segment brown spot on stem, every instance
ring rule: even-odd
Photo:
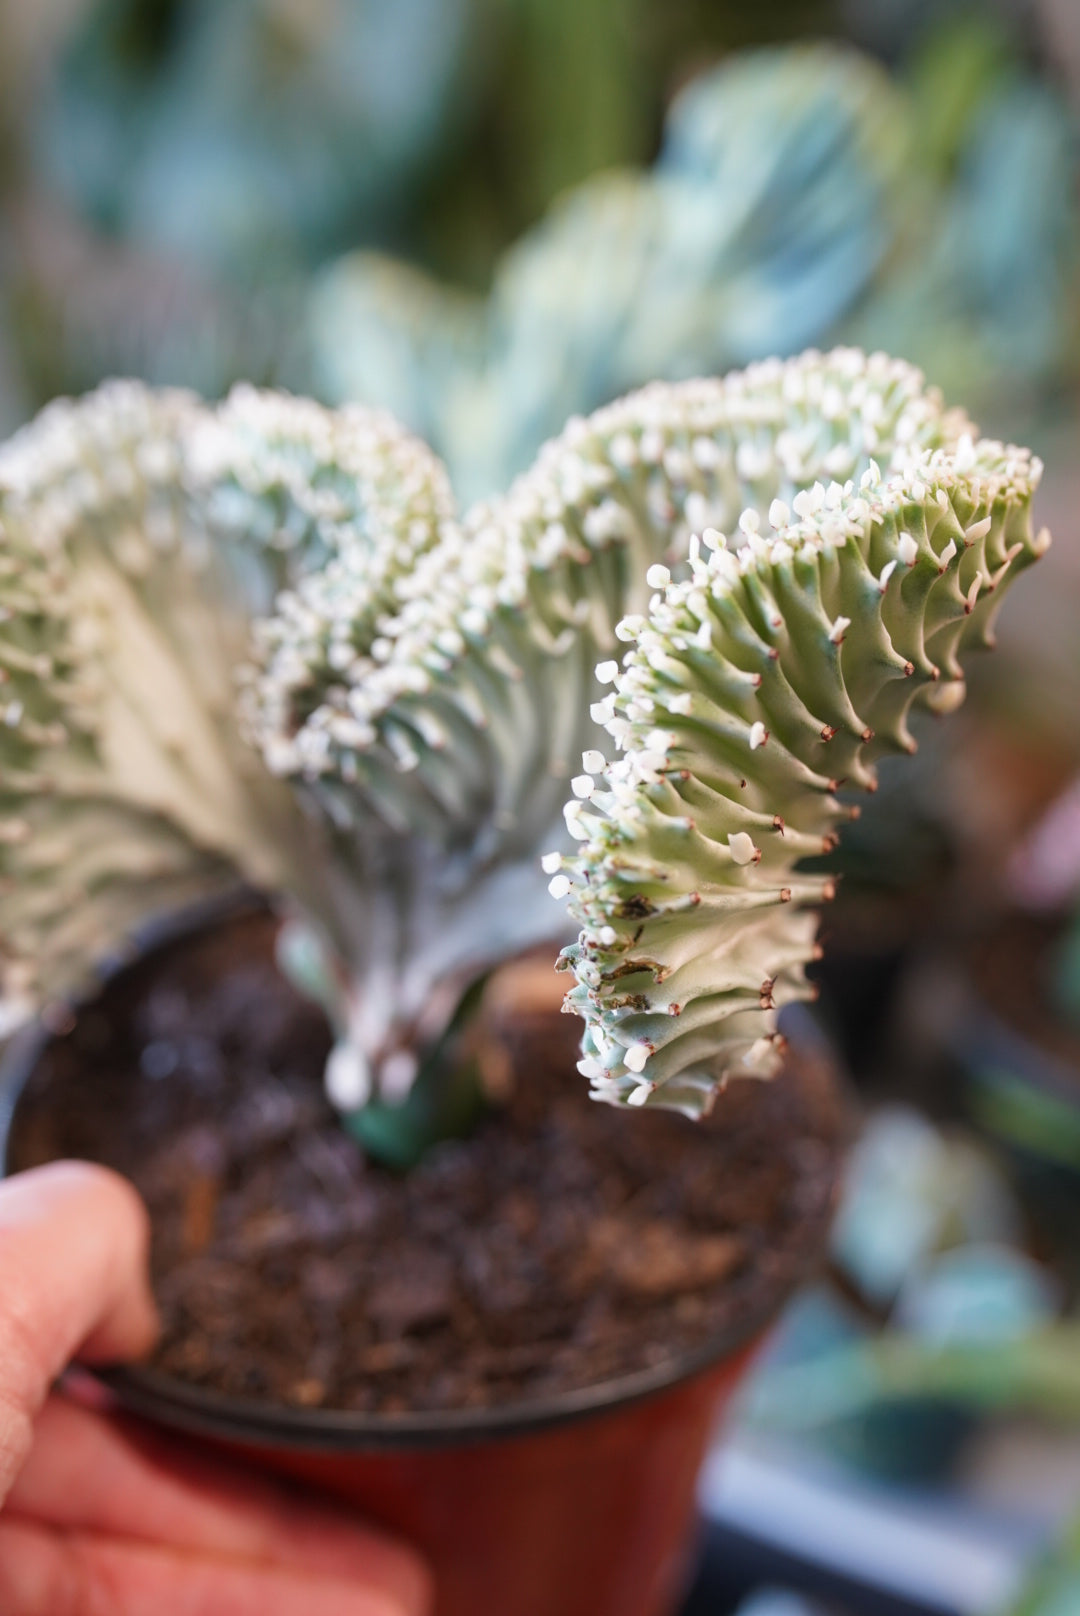
[[[652,974],[657,982],[662,982],[669,973],[669,970],[660,966],[654,961],[643,959],[626,961],[608,971],[603,973],[603,979],[606,984],[630,975],[634,975],[646,972]]]

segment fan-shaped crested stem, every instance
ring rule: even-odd
[[[816,905],[831,895],[829,880],[799,873],[801,860],[830,849],[851,808],[838,795],[843,787],[874,789],[876,756],[915,748],[905,720],[915,701],[951,708],[962,693],[961,649],[986,642],[1005,586],[1047,547],[1049,535],[1031,533],[1030,502],[1042,468],[1026,451],[964,436],[954,448],[930,451],[887,480],[873,467],[855,484],[819,486],[771,509],[767,522],[750,509],[730,542],[712,532],[692,552],[689,578],[675,583],[662,576],[647,614],[622,624],[630,650],[603,705],[609,743],[622,755],[606,765],[599,754],[565,813],[580,850],[551,864],[583,930],[561,961],[577,978],[567,1002],[586,1019],[582,1069],[600,1099],[701,1113],[730,1074],[769,1074],[778,1064],[777,1008],[808,993],[803,967],[815,955]]]
[[[947,708],[963,690],[959,651],[984,638],[1005,584],[1046,546],[1028,521],[1039,465],[1025,451],[986,442],[907,364],[844,349],[760,364],[726,378],[648,387],[568,426],[506,494],[457,517],[442,464],[387,416],[240,389],[220,408],[122,383],[48,411],[0,455],[0,936],[14,987],[61,993],[148,914],[243,878],[293,899],[310,927],[301,954],[340,1036],[327,1075],[340,1109],[403,1102],[417,1071],[441,1083],[439,1053],[470,990],[504,959],[568,937],[565,894],[582,933],[562,958],[577,978],[567,1003],[586,1017],[584,1069],[600,1098],[700,1111],[729,1071],[765,1072],[776,1062],[776,1007],[803,994],[823,881],[800,873],[800,861],[829,845],[847,814],[841,787],[872,788],[876,756],[912,745],[905,720],[915,699]]]
[[[560,809],[581,756],[606,743],[607,703],[597,670],[614,672],[626,613],[642,614],[655,590],[650,568],[685,569],[695,531],[733,526],[746,505],[765,513],[775,500],[792,501],[819,480],[859,478],[876,455],[889,475],[900,474],[932,449],[956,444],[971,428],[911,367],[887,357],[842,350],[761,364],[727,378],[649,387],[569,426],[507,494],[441,526],[438,541],[395,581],[396,609],[378,619],[373,640],[368,583],[343,575],[334,610],[298,628],[283,612],[261,633],[266,652],[252,688],[251,731],[274,766],[289,769],[331,816],[371,874],[370,924],[350,960],[355,989],[350,1033],[377,1092],[382,1061],[439,1032],[433,1006],[452,1007],[469,982],[506,955],[566,935],[537,864],[538,848],[570,845]],[[415,841],[408,869],[423,872],[414,883],[393,851],[378,852],[377,822],[393,827],[394,846]],[[325,647],[331,634],[345,639],[356,653],[330,667]],[[378,869],[400,871],[392,891]]]

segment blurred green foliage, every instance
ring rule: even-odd
[[[608,170],[568,192],[498,262],[489,296],[473,297],[384,255],[350,254],[318,278],[312,298],[312,339],[318,389],[333,398],[385,404],[435,446],[447,461],[462,498],[483,496],[501,488],[569,414],[586,412],[648,379],[720,372],[769,352],[795,352],[835,329],[872,282],[903,225],[904,104],[878,64],[840,47],[797,46],[736,55],[687,85],[670,108],[660,155],[652,168]]]
[[[1080,1516],[1078,1516],[1061,1541],[1039,1564],[1010,1610],[1007,1616],[1075,1616],[1080,1609]]]
[[[1008,380],[1010,400],[1071,375],[1075,364],[1076,221],[1074,129],[1062,99],[1016,62],[995,25],[951,23],[916,59],[911,83],[890,80],[871,58],[847,48],[805,45],[737,53],[686,86],[671,104],[658,157],[652,167],[607,170],[567,193],[497,261],[489,294],[477,297],[379,253],[351,253],[324,273],[315,286],[312,311],[315,385],[333,399],[385,403],[441,452],[465,498],[500,489],[569,413],[587,411],[649,378],[716,372],[757,357],[839,340],[904,354],[976,410]]]
[[[1027,378],[1059,375],[1071,367],[1074,335],[1062,306],[1061,268],[1072,250],[1074,151],[1059,101],[1032,71],[1030,35],[1004,23],[1001,7],[895,0],[884,22],[879,8],[855,0],[778,0],[747,8],[735,0],[49,0],[40,7],[0,8],[3,192],[0,194],[0,414],[13,420],[58,390],[81,390],[109,371],[221,390],[239,376],[309,388],[314,370],[302,325],[311,270],[346,248],[400,253],[413,268],[398,274],[400,297],[431,302],[419,270],[447,278],[437,334],[428,322],[417,363],[445,368],[488,365],[491,340],[468,296],[517,263],[554,200],[584,183],[600,187],[552,219],[582,218],[591,196],[610,195],[593,176],[613,169],[644,174],[660,148],[665,115],[677,92],[736,51],[810,36],[877,36],[898,54],[898,88],[906,104],[902,173],[896,172],[885,204],[890,223],[866,217],[863,232],[878,232],[861,288],[841,269],[830,302],[827,273],[811,295],[797,272],[805,243],[796,201],[781,185],[758,195],[760,240],[728,230],[738,261],[715,259],[714,283],[738,276],[744,312],[728,309],[716,319],[748,329],[739,351],[709,341],[692,369],[791,346],[784,324],[764,322],[745,293],[759,266],[774,314],[780,297],[777,254],[767,244],[787,240],[787,295],[792,311],[806,302],[798,342],[837,337],[887,346],[929,366],[949,386],[960,385],[971,401],[1007,367]],[[837,150],[832,198],[820,215],[819,231],[857,241],[858,186],[879,180],[873,165],[859,178]],[[559,398],[576,408],[596,402],[636,366],[568,376]],[[792,124],[763,105],[754,138],[782,178]],[[647,356],[652,370],[676,375],[687,368],[685,342],[665,355],[660,330]],[[738,190],[729,172],[704,228],[739,210]],[[522,452],[528,459],[552,409],[521,423]],[[895,97],[883,96],[878,121],[882,140],[896,132]],[[738,154],[737,129],[715,131],[714,157]],[[806,183],[820,204],[830,175],[817,171]],[[501,472],[521,460],[519,452],[488,456]],[[535,365],[537,343],[519,350],[513,365]],[[536,296],[541,260],[521,295]]]

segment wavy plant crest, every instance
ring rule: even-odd
[[[800,860],[831,850],[841,824],[859,811],[839,795],[844,787],[873,791],[877,756],[916,748],[906,720],[917,702],[947,712],[963,699],[962,649],[991,643],[991,621],[1006,583],[1048,548],[1049,533],[1032,534],[1030,504],[1042,467],[1027,451],[963,434],[955,444],[917,455],[890,477],[873,464],[859,479],[811,489],[742,514],[732,545],[711,529],[692,547],[689,577],[675,582],[659,567],[647,614],[624,620],[619,633],[632,647],[620,668],[607,669],[613,688],[601,706],[612,762],[599,751],[587,758],[566,818],[580,850],[551,860],[554,892],[568,895],[582,933],[559,962],[577,978],[566,1002],[586,1019],[581,1068],[598,1098],[631,1105],[659,1105],[699,1116],[731,1075],[770,1075],[780,1062],[776,1009],[809,993],[803,967],[817,954],[815,905],[833,896],[830,879],[800,873]]]
[[[456,515],[444,467],[385,415],[242,390],[218,409],[125,384],[49,412],[0,455],[0,664],[6,725],[0,732],[0,933],[8,956],[55,992],[144,913],[243,877],[292,899],[308,922],[293,960],[323,996],[339,1037],[327,1074],[339,1107],[369,1115],[450,1081],[454,1028],[474,986],[507,957],[569,937],[563,895],[583,931],[562,959],[577,977],[567,1003],[586,1017],[584,1070],[600,1098],[701,1110],[729,1070],[765,1072],[776,1059],[775,1007],[800,994],[824,882],[799,874],[799,860],[829,844],[845,814],[840,785],[871,787],[878,753],[911,746],[905,716],[916,698],[948,707],[962,688],[957,651],[983,637],[1003,585],[1045,546],[1028,524],[1038,465],[1025,451],[975,441],[974,427],[905,363],[843,349],[759,364],[725,379],[652,385],[569,425],[504,496]]]
[[[914,474],[926,456],[970,441],[972,426],[902,361],[841,350],[760,364],[721,380],[655,384],[567,427],[502,499],[476,505],[397,579],[397,610],[372,624],[365,586],[300,624],[284,611],[260,630],[263,658],[247,689],[248,730],[274,767],[295,776],[354,844],[353,864],[372,871],[367,928],[352,957],[348,1037],[355,1059],[353,1093],[379,1091],[381,1071],[410,1074],[471,982],[507,955],[565,934],[539,875],[536,852],[556,841],[563,850],[590,820],[562,815],[567,781],[585,764],[597,768],[616,712],[605,690],[636,623],[643,628],[659,578],[701,571],[699,534],[734,528],[742,512],[807,500],[852,503],[856,481],[880,463],[887,478]],[[805,851],[799,810],[788,803],[813,779],[809,769],[778,792],[769,817],[786,814],[793,826],[785,848]],[[755,993],[767,976],[780,976],[792,946],[782,926],[781,960],[755,969]],[[662,704],[643,691],[634,717],[659,709],[643,735],[668,718]],[[555,892],[582,873],[554,853]],[[698,624],[695,654],[706,671],[717,659]],[[873,658],[873,630],[857,625],[850,640]],[[653,861],[687,852],[658,841]],[[395,827],[395,837],[372,840],[376,821]],[[616,974],[633,954],[601,962]],[[838,737],[832,753],[842,763],[848,743]],[[878,597],[874,593],[858,607],[859,623]],[[834,720],[827,704],[816,731]],[[695,883],[692,860],[679,878]]]
[[[362,410],[330,413],[303,401],[241,389],[217,412],[187,394],[112,382],[80,402],[58,401],[0,450],[0,967],[7,1022],[36,1000],[67,995],[144,921],[235,886],[237,876],[264,888],[288,890],[325,913],[331,934],[341,934],[311,829],[292,798],[242,742],[235,719],[236,668],[247,656],[253,613],[268,610],[299,570],[317,565],[328,580],[374,524],[406,529],[405,551],[384,553],[374,589],[433,537],[449,491],[435,459],[385,416]]]

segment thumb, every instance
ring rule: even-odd
[[[54,1380],[75,1355],[97,1361],[140,1356],[151,1348],[158,1329],[147,1280],[148,1216],[134,1189],[118,1175],[88,1163],[66,1162],[41,1168],[0,1182],[0,1502],[1,1506],[30,1448],[33,1424]]]

